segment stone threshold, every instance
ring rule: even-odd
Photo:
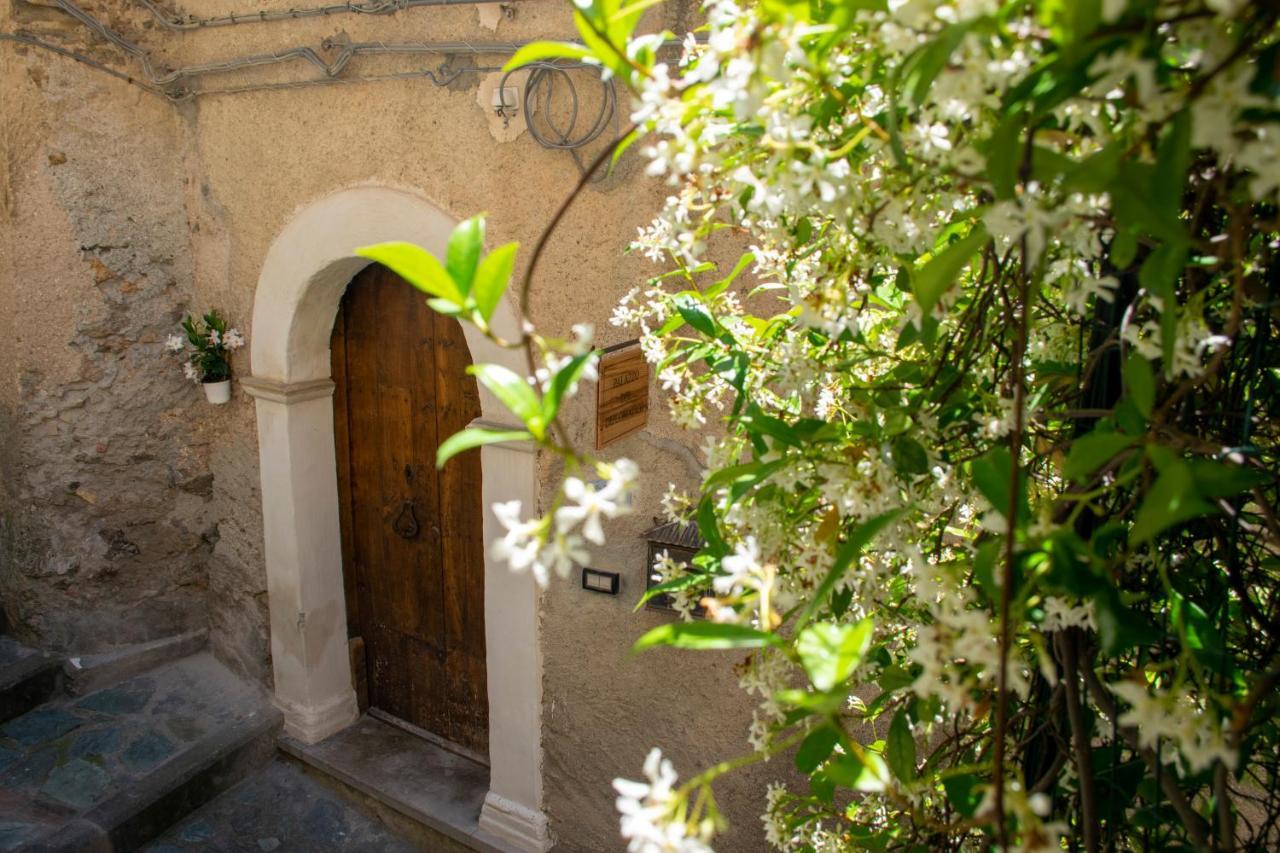
[[[396,812],[467,847],[483,853],[515,853],[514,848],[479,829],[479,817],[489,786],[489,768],[366,713],[355,724],[311,746],[288,736],[280,738],[279,747],[286,754]]]

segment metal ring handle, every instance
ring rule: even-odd
[[[400,511],[392,524],[392,529],[399,536],[407,540],[415,538],[419,533],[421,528],[416,516],[414,502],[410,500],[405,500]]]

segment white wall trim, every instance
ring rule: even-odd
[[[339,302],[348,282],[368,262],[351,254],[356,247],[389,240],[412,241],[442,256],[455,220],[414,192],[364,185],[336,192],[300,209],[273,242],[264,261],[255,296],[251,337],[252,376],[240,382],[256,404],[275,694],[289,734],[311,744],[343,728],[357,717],[351,680],[341,557],[329,342]],[[541,782],[541,650],[538,632],[538,591],[530,574],[515,575],[485,554],[485,609],[490,731],[490,786],[479,828],[524,851],[544,851],[549,845]],[[492,541],[502,530],[490,508],[496,502],[518,500],[530,507],[536,503],[536,449],[528,442],[509,442],[481,448],[485,540]],[[522,373],[524,366],[518,353],[495,346],[469,326],[463,326],[473,361],[498,363]],[[482,423],[505,428],[510,415],[481,387]],[[510,336],[518,329],[514,313],[504,300],[493,319],[498,334]]]

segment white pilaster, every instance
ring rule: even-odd
[[[352,686],[348,651],[334,448],[332,398],[334,383],[327,379],[286,384],[253,377],[240,384],[255,399],[259,439],[265,554],[267,564],[272,656],[276,702],[285,715],[285,732],[305,743],[314,743],[353,723],[358,715],[356,696]]]

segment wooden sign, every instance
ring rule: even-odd
[[[600,360],[597,405],[597,450],[606,446],[645,427],[647,423],[649,404],[649,369],[637,340],[613,346],[605,350]]]

